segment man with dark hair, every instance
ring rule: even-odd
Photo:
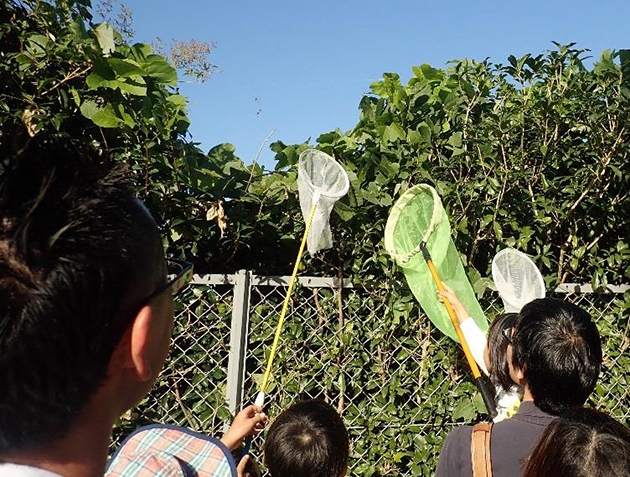
[[[264,446],[264,460],[271,477],[342,477],[346,475],[349,450],[348,434],[342,419],[333,407],[321,400],[306,400],[293,405],[280,414],[269,429]]]
[[[129,174],[89,148],[65,141],[35,138],[18,152],[4,155],[0,164],[0,476],[43,476],[88,477],[104,474],[112,428],[119,416],[138,403],[149,392],[168,354],[174,317],[173,295],[185,286],[192,273],[192,264],[164,259],[159,231],[149,212],[134,195]],[[225,445],[213,440],[207,449],[226,470],[221,475],[236,475],[236,469]],[[245,428],[260,420],[251,408],[239,422]],[[232,432],[226,435],[229,447],[236,446],[241,434]]]
[[[463,426],[456,429],[447,437],[441,452],[436,473],[438,477],[473,476],[473,463],[489,469],[494,477],[510,477],[522,475],[527,460],[544,429],[556,416],[569,409],[583,406],[596,384],[602,361],[602,353],[599,333],[589,314],[578,306],[561,300],[546,298],[536,300],[524,306],[517,318],[514,328],[504,336],[509,343],[507,352],[512,380],[523,388],[523,401],[517,413],[511,418],[493,425],[489,431],[489,447],[481,448],[472,435],[478,433],[470,426]]]

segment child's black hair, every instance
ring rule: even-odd
[[[342,477],[346,473],[349,450],[349,441],[347,431],[341,417],[331,405],[319,400],[306,400],[293,405],[279,415],[269,429],[264,446],[264,460],[271,477]]]
[[[504,390],[508,391],[514,384],[510,376],[509,367],[507,357],[507,348],[509,344],[509,339],[505,334],[507,329],[509,334],[516,321],[518,314],[514,313],[505,313],[496,316],[492,322],[488,331],[487,340],[487,345],[489,353],[489,373],[495,377],[497,381]]]

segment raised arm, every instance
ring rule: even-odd
[[[469,314],[453,290],[443,282],[444,290],[438,293],[438,297],[441,302],[443,298],[448,299],[456,314],[457,319],[463,334],[471,351],[473,357],[480,369],[487,375],[489,374],[485,364],[484,355],[487,342],[486,336]]]

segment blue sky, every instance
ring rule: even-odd
[[[427,63],[442,69],[449,60],[467,58],[505,62],[508,55],[538,54],[554,47],[552,41],[563,43],[576,42],[578,47],[589,49],[596,58],[605,49],[629,48],[630,1],[575,1],[533,0],[523,2],[476,0],[427,1],[321,0],[317,2],[294,0],[243,1],[183,0],[176,2],[161,0],[122,0],[132,10],[137,41],[152,42],[155,38],[217,42],[210,59],[221,70],[204,84],[181,83],[181,92],[189,98],[192,138],[205,150],[226,141],[235,145],[237,155],[247,163],[252,162],[265,138],[274,130],[271,141],[281,140],[287,143],[300,143],[336,128],[348,131],[357,123],[359,101],[372,82],[379,79],[384,72],[397,72],[405,82],[410,78],[412,66]],[[266,144],[258,162],[268,168],[273,168],[273,155]]]

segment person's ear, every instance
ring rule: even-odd
[[[131,356],[137,376],[140,381],[147,381],[153,378],[155,373],[152,367],[152,361],[150,357],[150,346],[152,342],[151,333],[154,315],[150,306],[144,306],[136,316],[131,328]]]
[[[136,377],[140,381],[147,381],[154,376],[154,371],[152,368],[150,356],[151,333],[154,316],[149,306],[143,306],[123,335],[110,360],[110,368],[115,367],[126,370],[132,370]]]
[[[523,368],[517,367],[514,368],[514,376],[517,380],[517,384],[523,386],[526,379],[525,375],[526,367],[527,366],[523,366]]]

